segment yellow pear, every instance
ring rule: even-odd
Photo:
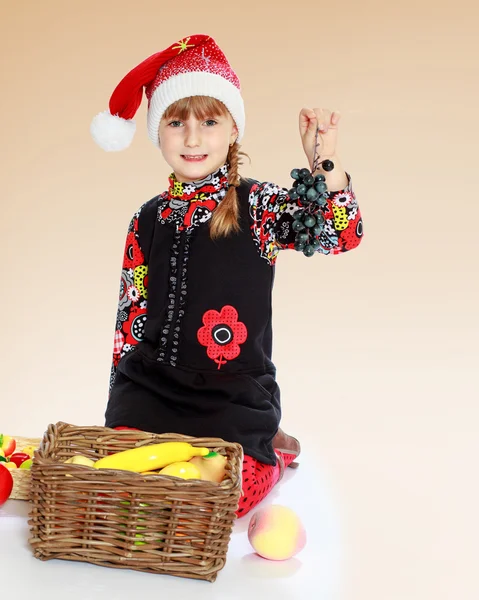
[[[29,454],[30,457],[33,457],[34,453],[36,449],[33,445],[29,445],[29,446],[24,447],[21,451],[27,454]]]
[[[227,458],[219,453],[214,452],[210,452],[207,456],[203,457],[199,456],[192,458],[189,462],[195,465],[201,473],[201,479],[214,482],[219,483],[225,478]]]
[[[87,457],[80,455],[74,455],[65,461],[65,464],[73,464],[82,465],[86,466],[93,467],[96,461],[93,460]]]

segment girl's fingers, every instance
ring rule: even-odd
[[[302,138],[308,131],[312,129],[316,130],[316,115],[314,111],[310,109],[304,108],[300,111],[299,120],[299,125],[300,131]]]
[[[306,126],[310,124],[310,122],[316,119],[316,116],[313,110],[309,109],[302,109],[301,113],[300,114],[300,123],[304,124]]]
[[[318,121],[318,127],[321,132],[327,132],[330,122],[330,111],[326,109],[320,108],[315,108],[314,111],[317,117]]]
[[[317,108],[311,109],[307,108],[303,108],[300,113],[299,123],[301,135],[304,136],[307,132],[308,134],[313,130],[319,129],[319,133],[326,134],[330,128],[336,128],[339,122],[341,115],[339,111],[334,111],[324,108]]]
[[[340,111],[333,111],[331,118],[331,125],[336,126],[338,123],[341,117],[341,114],[338,112]]]

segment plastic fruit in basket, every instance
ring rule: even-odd
[[[15,451],[16,445],[16,440],[10,436],[0,434],[0,447],[3,451],[5,456],[7,457],[11,455]]]
[[[225,456],[215,452],[210,452],[209,454],[203,457],[194,457],[189,462],[197,467],[200,471],[201,479],[214,482],[219,483],[223,480],[225,476],[227,459]]]
[[[66,460],[64,464],[74,464],[92,467],[94,466],[96,461],[82,455],[74,455]]]
[[[30,457],[33,457],[34,453],[36,449],[34,446],[30,445],[23,448],[22,447],[22,452],[29,454]]]
[[[178,477],[184,479],[201,479],[201,473],[199,469],[195,465],[190,462],[181,461],[179,462],[173,463],[160,470],[160,475],[168,475]]]
[[[137,541],[134,542],[134,545],[138,546],[143,545],[145,545],[144,536],[141,534],[137,533],[136,535],[135,533],[135,538],[137,538]],[[138,526],[137,525],[136,530],[144,530],[148,529],[146,527]]]
[[[12,462],[3,462],[0,464],[10,470],[13,470],[18,468],[16,464]]]
[[[135,535],[136,541],[132,543],[136,546],[143,546],[147,543],[145,534],[137,533]],[[120,541],[125,541],[126,535],[126,531],[121,529],[120,533],[122,537],[119,538]],[[159,544],[164,543],[164,538],[160,538],[153,540],[154,543]],[[147,527],[141,526],[137,526],[136,529],[137,531],[142,530],[147,530]],[[143,521],[140,518],[139,521]]]
[[[176,538],[184,538],[178,541],[185,542],[193,546],[200,547],[204,545],[204,540],[202,536],[203,532],[202,526],[186,520],[184,519],[180,519],[174,534]]]
[[[110,455],[100,459],[95,462],[95,468],[101,469],[105,468],[110,469],[128,470],[141,473],[142,472],[155,470],[166,466],[175,462],[186,461],[190,460],[194,456],[204,456],[209,453],[209,449],[202,447],[195,447],[186,442],[163,442],[165,443],[153,444],[127,450]]]
[[[145,534],[137,533],[135,535],[136,540],[134,543],[135,546],[142,546],[146,544],[145,538]],[[124,514],[124,518],[128,520],[129,510],[125,508],[120,511]],[[149,529],[145,526],[139,525],[135,528],[137,531]],[[126,536],[126,531],[122,529],[120,532],[123,537],[119,538],[122,542]],[[120,501],[121,505],[129,506],[132,504],[128,501]],[[156,543],[164,543],[164,538],[162,537],[153,541]],[[140,502],[139,505],[141,507],[149,507],[149,504]],[[142,523],[145,522],[145,518],[138,518],[138,522]],[[140,515],[144,515],[146,511],[139,510],[138,513]],[[159,533],[155,533],[155,537],[159,535]]]
[[[33,460],[34,459],[30,458],[23,462],[22,462],[19,468],[25,470],[30,470],[32,466],[33,462]]]
[[[9,461],[15,463],[17,467],[20,467],[20,465],[31,458],[30,455],[27,454],[23,452],[15,452],[9,457]]]
[[[3,466],[6,463],[0,463],[0,506],[4,504],[9,497],[12,491],[13,487],[13,478],[9,470]]]

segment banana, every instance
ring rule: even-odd
[[[204,447],[195,447],[186,442],[163,442],[165,443],[154,444],[131,449],[113,454],[100,459],[95,462],[94,467],[98,469],[114,469],[140,472],[157,470],[175,462],[188,461],[195,456],[205,456],[209,453],[209,449]]]

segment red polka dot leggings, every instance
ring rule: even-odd
[[[275,466],[262,463],[247,454],[244,458],[242,474],[242,492],[236,513],[239,518],[244,516],[253,508],[262,501],[277,483],[280,476],[280,465],[278,460]],[[293,455],[274,450],[277,454],[282,456],[284,463],[285,469],[297,458]],[[129,429],[138,430],[134,428],[118,426],[114,429],[121,430]]]
[[[242,475],[243,483],[243,494],[240,498],[238,508],[236,513],[239,518],[244,516],[262,500],[263,500],[276,484],[280,476],[280,470],[279,459],[275,466],[264,464],[245,454],[244,458]],[[286,454],[276,450],[275,452],[283,458],[285,468],[297,458],[294,455]]]

